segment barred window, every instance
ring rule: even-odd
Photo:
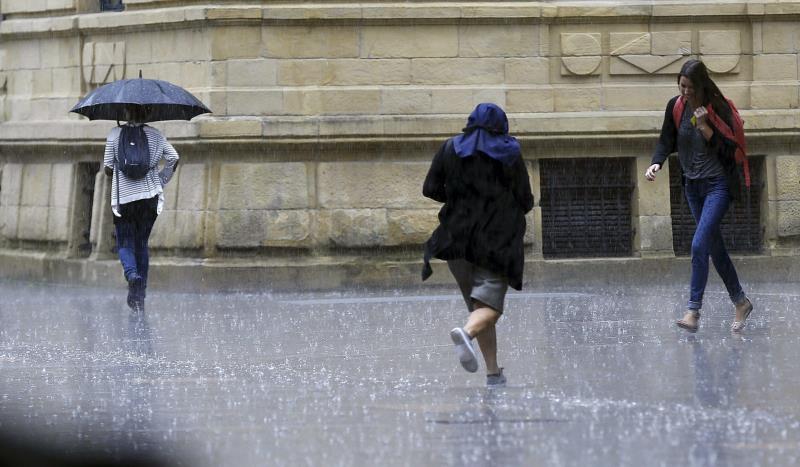
[[[740,198],[732,203],[720,226],[727,250],[736,253],[760,253],[763,247],[763,228],[761,224],[761,202],[764,185],[763,177],[764,167],[764,157],[750,156],[748,160],[751,176],[751,187],[747,191],[742,177],[740,189]],[[673,248],[676,255],[687,256],[691,254],[691,245],[693,236],[696,229],[696,224],[685,198],[678,159],[674,156],[669,158],[671,210],[673,241]]]
[[[594,257],[632,256],[632,218],[631,199],[634,186],[632,175],[632,158],[594,158],[590,159],[545,159],[540,161],[542,225],[542,245],[544,258]]]
[[[123,0],[100,0],[100,11],[123,11],[124,7]]]

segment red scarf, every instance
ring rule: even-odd
[[[706,106],[709,121],[714,128],[720,132],[722,136],[736,144],[735,159],[736,163],[742,165],[744,174],[746,187],[750,188],[750,174],[748,161],[746,157],[746,143],[744,133],[744,122],[741,118],[732,100],[725,98],[732,111],[733,130],[727,124],[714,110],[711,104]],[[676,128],[679,126],[681,117],[687,100],[683,96],[679,96],[673,109],[673,118]]]

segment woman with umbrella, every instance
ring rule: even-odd
[[[116,234],[118,252],[128,286],[127,304],[134,312],[143,313],[149,269],[149,237],[157,216],[161,213],[164,202],[164,187],[174,175],[180,157],[174,148],[158,130],[145,124],[153,121],[183,119],[188,120],[210,110],[188,92],[168,82],[140,79],[122,80],[100,87],[81,100],[71,111],[87,116],[90,120],[107,119],[127,122],[112,129],[106,140],[104,160],[105,173],[112,177],[111,203]],[[159,171],[159,165],[162,160],[166,161]]]
[[[128,306],[135,311],[143,311],[149,265],[149,237],[155,221],[163,209],[164,199],[163,187],[171,180],[179,161],[179,156],[175,149],[158,130],[143,123],[146,114],[144,109],[129,108],[126,124],[112,129],[107,138],[104,157],[105,173],[112,177],[111,205],[116,235],[118,253],[128,285]],[[127,157],[125,149],[132,149],[136,146],[141,146],[147,166],[142,169],[144,175],[138,178],[129,170],[125,170]],[[163,158],[167,161],[159,172],[158,167]]]
[[[525,215],[533,208],[534,201],[527,172],[517,140],[508,134],[508,120],[503,110],[495,104],[484,103],[478,105],[469,117],[463,133],[446,141],[435,156],[423,185],[423,195],[445,204],[439,212],[440,225],[425,245],[423,280],[431,275],[430,257],[445,259],[460,288],[470,314],[465,326],[454,328],[450,333],[460,363],[468,372],[477,372],[478,363],[472,340],[477,338],[486,366],[488,387],[503,386],[506,381],[502,368],[498,367],[495,325],[503,313],[505,296],[509,286],[521,290],[524,261],[523,239],[526,227]]]

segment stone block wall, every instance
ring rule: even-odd
[[[209,164],[191,163],[181,166],[176,176],[165,190],[166,204],[153,232],[151,245],[157,248],[219,251],[269,248],[314,249],[382,247],[421,244],[437,225],[438,204],[422,197],[420,185],[429,165],[425,162],[393,162],[377,163],[353,161],[347,162],[236,162],[213,164],[217,171],[211,179]]]
[[[800,236],[800,156],[778,156],[775,161],[775,196],[768,201],[774,205],[774,210],[777,214],[777,237],[783,237]]]
[[[206,197],[208,170],[205,164],[195,163],[186,163],[179,167],[179,170],[165,188],[165,203],[161,214],[158,220],[158,228],[154,229],[151,239],[151,245],[156,248],[200,250],[204,247],[204,237],[208,212],[206,204]]]
[[[219,197],[216,222],[219,227],[217,242],[217,246],[232,248],[290,245],[299,246],[309,243],[310,237],[311,217],[309,211],[311,205],[308,190],[308,167],[302,163],[291,163],[270,162],[266,163],[239,163],[223,164],[220,169],[219,188]]]
[[[71,163],[61,163],[51,164],[43,163],[23,164],[11,163],[2,165],[0,209],[2,216],[2,237],[5,241],[53,242],[67,242],[70,225],[69,215],[72,198],[73,177],[74,167]]]
[[[3,172],[0,231],[5,246],[20,242],[69,243],[70,197],[77,162],[100,161],[103,137],[114,122],[88,122],[67,112],[82,95],[107,82],[139,76],[164,79],[188,88],[215,112],[192,121],[157,123],[182,154],[181,168],[166,189],[167,203],[152,235],[153,247],[178,254],[210,258],[225,252],[332,251],[380,247],[418,247],[436,225],[437,204],[420,196],[421,184],[433,153],[446,138],[460,131],[470,110],[479,102],[492,101],[508,110],[512,131],[522,142],[535,193],[539,194],[538,159],[557,157],[627,157],[635,160],[634,225],[636,255],[668,255],[672,253],[668,176],[651,185],[641,177],[663,120],[666,101],[677,93],[676,73],[688,58],[704,59],[724,93],[743,111],[752,153],[767,156],[766,251],[800,243],[796,174],[800,92],[800,31],[797,27],[800,1],[720,2],[589,4],[562,2],[422,2],[320,3],[243,1],[211,6],[201,1],[127,0],[125,13],[92,13],[94,2],[60,0],[2,1],[0,29],[0,162]],[[96,189],[92,233],[96,247],[109,244],[108,185],[100,177]],[[528,242],[533,256],[541,255],[541,208],[537,205],[529,219]]]

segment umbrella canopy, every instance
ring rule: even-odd
[[[77,103],[70,111],[86,116],[91,120],[99,120],[136,121],[140,123],[168,120],[189,120],[198,115],[212,112],[201,101],[184,89],[166,81],[150,79],[136,78],[116,81],[102,86],[91,92]]]

